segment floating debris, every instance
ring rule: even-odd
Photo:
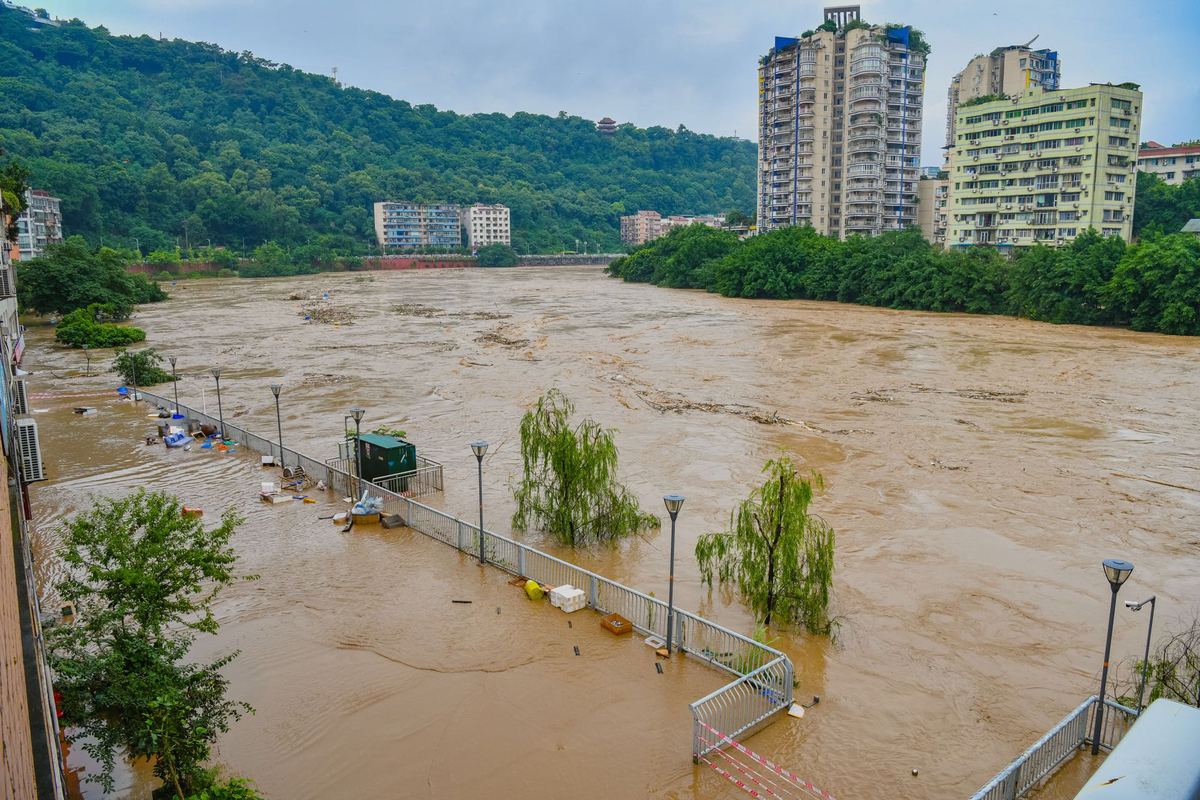
[[[322,324],[351,325],[356,316],[349,308],[311,304],[303,307],[299,313],[306,321]]]
[[[492,331],[475,338],[475,342],[483,344],[493,344],[505,347],[518,348],[527,346],[531,343],[529,339],[521,338],[511,338],[498,331]]]
[[[444,311],[438,308],[426,305],[413,303],[396,305],[391,307],[391,311],[404,315],[429,318],[443,315]]]
[[[340,375],[329,373],[306,373],[302,378],[300,382],[302,386],[318,387],[344,383],[350,381],[350,376],[346,375]]]

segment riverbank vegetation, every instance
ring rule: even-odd
[[[588,418],[573,425],[574,404],[557,389],[550,389],[521,420],[520,431],[523,477],[514,491],[516,510],[512,518],[512,528],[521,531],[535,529],[545,532],[564,545],[577,546],[616,541],[643,530],[658,527],[658,518],[643,511],[631,493],[616,480],[618,456],[613,431]]]
[[[99,305],[108,321],[122,321],[128,319],[137,304],[163,301],[168,297],[158,284],[142,276],[127,272],[128,258],[123,252],[107,247],[91,248],[83,237],[73,236],[60,243],[48,246],[44,254],[29,261],[17,262],[18,302],[23,312],[66,315],[73,311]]]
[[[54,586],[60,598],[75,609],[73,622],[48,627],[46,638],[67,737],[98,762],[101,772],[95,777],[107,793],[113,790],[112,773],[118,757],[149,758],[165,789],[155,794],[185,800],[197,797],[256,797],[241,781],[214,786],[214,773],[204,767],[218,736],[245,713],[253,712],[249,705],[227,699],[228,682],[220,670],[238,656],[236,651],[210,663],[189,663],[187,655],[198,634],[216,634],[219,628],[212,604],[221,591],[240,578],[234,572],[236,557],[229,540],[242,519],[230,509],[207,531],[199,519],[185,513],[178,499],[165,493],[140,490],[122,499],[99,498],[91,510],[77,515],[62,527],[62,558],[66,571]]]
[[[34,185],[61,197],[65,228],[90,239],[151,252],[210,241],[244,255],[268,241],[292,248],[324,235],[344,237],[358,257],[374,249],[372,203],[385,199],[464,204],[501,202],[512,209],[514,247],[521,252],[560,252],[579,238],[614,252],[620,247],[618,216],[644,207],[672,213],[711,213],[755,206],[755,143],[660,127],[640,128],[624,123],[610,136],[597,131],[593,121],[561,112],[556,117],[530,113],[462,115],[340,84],[330,78],[211,44],[115,35],[75,20],[31,30],[25,13],[0,6],[0,70],[6,85],[0,96],[0,146],[24,159]]]
[[[127,386],[145,387],[173,381],[173,375],[160,367],[164,359],[152,347],[138,351],[120,351],[114,360],[111,371],[119,374]]]
[[[77,309],[65,315],[55,329],[55,339],[61,343],[76,348],[84,348],[118,347],[146,340],[145,330],[131,326],[119,325],[114,322],[116,312],[107,304],[94,303],[84,308]]]
[[[695,225],[675,230],[609,265],[608,273],[626,280],[670,287],[703,289],[730,297],[829,300],[888,308],[1012,315],[1050,322],[1098,325],[1126,325],[1137,330],[1200,336],[1200,238],[1180,233],[1166,235],[1150,233],[1131,245],[1088,229],[1070,244],[1059,248],[1035,246],[1023,250],[1010,260],[989,247],[947,252],[929,245],[915,228],[870,238],[853,236],[843,241],[819,234],[809,227],[785,228],[740,241],[727,232]]]
[[[702,579],[711,586],[715,577],[718,583],[734,585],[748,601],[759,622],[768,627],[773,623],[800,624],[812,633],[827,634],[833,629],[827,612],[834,567],[835,532],[822,518],[810,512],[815,490],[823,489],[823,480],[817,472],[807,478],[800,476],[789,458],[783,456],[764,465],[766,480],[732,511],[727,531],[704,534],[696,542],[695,553]]]

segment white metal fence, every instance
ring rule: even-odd
[[[1091,733],[1094,728],[1098,697],[1093,695],[1078,706],[981,789],[972,796],[971,800],[1015,800],[1024,796],[1051,776],[1082,747],[1092,743]],[[1106,711],[1103,718],[1100,745],[1103,750],[1111,750],[1120,740],[1137,715],[1136,711],[1110,700],[1104,700]]]
[[[732,682],[692,704],[694,761],[722,744],[702,734],[704,723],[732,738],[744,734],[792,704],[794,679],[793,664],[782,652],[677,607],[674,611],[675,642],[682,651],[736,677]],[[549,585],[569,584],[587,592],[588,605],[600,613],[618,613],[644,634],[666,638],[667,603],[512,539],[484,530],[483,543],[486,561],[502,570]],[[479,554],[480,528],[377,484],[371,490],[384,499],[384,513],[401,515],[408,527],[466,553]],[[353,467],[342,458],[321,462],[284,447],[282,451],[286,464],[302,466],[306,475],[345,495],[353,485]],[[226,421],[226,438],[265,455],[280,452],[279,444]],[[178,413],[206,424],[219,425],[218,419],[180,403]],[[141,396],[167,410],[173,407],[172,401],[144,390]]]

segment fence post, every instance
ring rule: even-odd
[[[519,577],[526,577],[526,551],[524,546],[519,543],[517,544],[518,558],[518,563],[517,565]]]
[[[598,609],[598,583],[597,576],[592,573],[589,577],[589,603],[594,609]]]
[[[406,502],[405,519],[405,526],[412,529],[412,519],[413,505],[411,499],[405,498]]]
[[[456,519],[457,526],[458,532],[457,530],[458,550],[465,552],[464,539],[464,526],[462,521]]]

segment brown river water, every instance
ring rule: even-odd
[[[519,416],[545,390],[558,386],[588,415],[616,429],[623,478],[649,511],[660,512],[664,492],[687,495],[679,520],[676,602],[749,634],[753,623],[739,599],[702,586],[691,550],[698,535],[721,527],[769,458],[785,453],[827,479],[816,508],[838,531],[834,610],[841,623],[836,641],[778,630],[775,641],[796,663],[797,698],[822,697],[803,720],[781,717],[747,744],[841,798],[964,798],[1097,688],[1109,594],[1099,561],[1124,556],[1137,566],[1120,598],[1159,597],[1156,627],[1176,627],[1200,608],[1200,344],[1197,340],[997,318],[888,311],[827,303],[730,300],[702,293],[623,284],[591,267],[323,275],[291,279],[180,282],[169,301],[138,312],[150,346],[179,357],[181,401],[217,410],[210,366],[221,366],[224,416],[267,436],[275,433],[272,382],[282,381],[283,440],[308,455],[332,458],[347,408],[366,407],[364,426],[401,426],[423,455],[445,463],[444,509],[470,519],[477,513],[476,465],[467,443],[482,436],[493,444],[483,464],[487,527],[508,533],[512,482],[519,475]],[[222,633],[199,647],[204,655],[242,649],[230,671],[233,693],[257,706],[221,743],[219,758],[276,797],[505,797],[530,791],[586,797],[733,797],[739,790],[690,762],[689,703],[721,684],[722,676],[677,658],[657,676],[648,649],[531,609],[499,575],[411,532],[358,532],[343,537],[316,517],[327,505],[268,508],[252,502],[261,474],[251,458],[168,452],[139,443],[148,423],[126,403],[64,395],[112,389],[112,376],[82,377],[83,356],[52,347],[49,328],[33,327],[28,357],[51,481],[34,489],[40,576],[54,579],[55,524],[95,494],[153,485],[204,505],[209,516],[232,504],[250,517],[236,541],[245,568],[262,579],[235,587],[221,602]],[[667,591],[668,526],[639,540],[593,552],[566,553],[532,534],[520,537],[661,598]],[[1146,618],[1120,609],[1114,635],[1114,661],[1141,654]],[[352,324],[305,323],[300,309],[313,303],[353,316]],[[129,797],[145,797],[144,780],[124,775]],[[72,415],[70,405],[100,405],[95,418]],[[451,607],[447,600],[466,590],[476,603]]]

